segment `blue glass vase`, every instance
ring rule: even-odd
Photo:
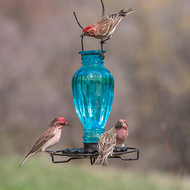
[[[83,138],[84,148],[88,149],[89,145],[92,145],[90,149],[96,149],[97,142],[99,137],[104,131],[104,127],[107,121],[111,111],[113,99],[114,91],[114,80],[112,75],[109,70],[105,68],[103,64],[104,62],[100,55],[101,50],[90,50],[88,51],[80,51],[82,62],[82,67],[76,71],[72,79],[72,87],[73,99],[76,111],[79,118],[84,127],[84,134]]]

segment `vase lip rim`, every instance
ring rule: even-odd
[[[84,55],[96,54],[100,54],[102,51],[103,50],[86,50],[84,51],[79,51],[79,54]],[[103,53],[107,53],[106,52],[104,49],[103,52]]]

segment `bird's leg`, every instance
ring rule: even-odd
[[[103,53],[103,44],[105,43],[103,39],[102,38],[100,43],[101,45],[101,50]]]
[[[105,40],[101,40],[101,42],[99,43],[104,44],[108,39],[109,41],[110,37],[106,38]]]
[[[100,43],[101,45],[101,49],[100,58],[103,59],[104,59],[105,55],[104,57],[103,46],[104,42],[105,43],[103,39],[102,38]]]
[[[104,58],[103,47],[103,43],[104,45],[106,41],[110,39],[110,37],[106,38],[105,40],[101,39],[100,45],[101,43],[101,54],[100,55],[103,60]]]

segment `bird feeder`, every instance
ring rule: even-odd
[[[95,163],[95,159],[99,154],[97,148],[97,142],[99,137],[104,131],[104,127],[107,121],[111,111],[114,93],[114,79],[110,71],[104,67],[104,63],[101,50],[90,50],[88,51],[80,51],[82,62],[82,67],[76,71],[72,79],[72,87],[73,99],[76,111],[79,118],[84,127],[83,143],[84,147],[80,148],[67,149],[55,151],[55,153],[51,154],[53,164],[54,163],[64,163],[68,162],[73,159],[82,159],[86,158],[90,159],[91,164]],[[125,161],[130,160],[139,160],[139,150],[135,148],[129,147],[115,147],[113,154],[110,158],[119,158]],[[136,152],[136,158],[124,158],[120,155]],[[61,161],[55,161],[54,156],[64,156],[71,157],[67,160]],[[103,51],[104,54],[107,51]]]
[[[99,154],[97,148],[97,144],[99,136],[104,132],[104,128],[110,114],[112,106],[114,93],[114,79],[111,73],[108,69],[104,67],[104,54],[106,52],[103,48],[103,43],[101,43],[101,50],[94,50],[84,51],[83,42],[83,36],[81,40],[82,51],[78,52],[81,56],[82,63],[82,67],[76,71],[72,79],[72,86],[73,100],[75,107],[76,112],[84,128],[83,143],[83,148],[77,148],[58,150],[51,154],[53,164],[54,163],[66,163],[74,159],[90,159],[92,166]],[[109,156],[109,158],[119,158],[124,161],[135,160],[139,160],[139,151],[137,148],[129,147],[115,147],[114,151],[112,156]],[[68,159],[59,161],[55,161],[54,156],[62,156],[71,157]],[[125,158],[121,156],[129,153],[136,153],[136,156],[133,158]],[[104,15],[104,7],[103,0],[101,0],[102,6],[102,18]],[[83,28],[80,24],[74,11],[74,14],[77,22],[81,28]]]

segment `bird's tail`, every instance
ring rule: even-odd
[[[93,165],[99,165],[108,166],[107,157],[103,157],[99,156],[98,157],[94,163]]]
[[[134,8],[131,8],[126,11],[122,10],[119,12],[119,16],[120,16],[124,17],[132,12],[136,11],[135,10]]]
[[[19,167],[30,157],[36,153],[35,151],[34,153],[28,154],[19,166]]]

